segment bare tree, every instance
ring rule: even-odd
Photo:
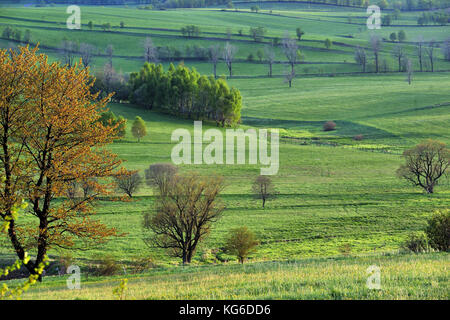
[[[374,57],[375,66],[376,72],[377,74],[379,71],[379,57],[382,46],[382,43],[380,37],[376,35],[372,35],[370,38],[370,42],[372,50]]]
[[[296,40],[290,38],[288,33],[286,32],[284,37],[282,41],[282,46],[284,54],[285,54],[288,61],[291,66],[291,71],[290,75],[295,74],[295,64],[297,63],[298,55],[298,51],[299,49]]]
[[[424,40],[423,36],[419,36],[416,43],[416,54],[419,60],[420,72],[423,72],[423,66],[424,44]]]
[[[149,63],[151,62],[155,63],[158,62],[158,52],[157,47],[155,47],[151,38],[150,37],[146,37],[143,44],[144,48],[144,57],[145,61]]]
[[[425,47],[425,52],[429,60],[431,69],[431,72],[434,72],[434,65],[435,55],[434,57],[436,45],[435,40],[431,40]]]
[[[219,61],[221,53],[222,53],[221,49],[219,45],[214,45],[209,47],[209,53],[208,51],[210,61],[213,65],[213,73],[215,78],[217,78],[217,65]]]
[[[253,183],[252,188],[253,191],[257,197],[257,198],[262,200],[262,206],[264,209],[265,205],[265,202],[270,199],[274,198],[278,193],[270,177],[271,176],[261,175],[257,177]]]
[[[142,182],[142,179],[138,172],[134,172],[134,173],[115,176],[115,180],[117,185],[117,188],[125,193],[131,198],[134,193],[138,191],[141,186]]]
[[[109,44],[106,48],[105,51],[106,57],[107,55],[108,62],[107,62],[110,66],[111,68],[113,65],[113,60],[112,62],[113,57],[114,49],[113,45]]]
[[[76,45],[74,42],[67,40],[63,40],[60,47],[59,51],[62,56],[64,64],[68,66],[68,67],[72,67],[74,62],[76,50]]]
[[[155,187],[158,189],[159,194],[163,195],[167,194],[170,183],[173,178],[177,173],[178,170],[176,166],[170,163],[157,163],[149,166],[149,168],[145,170],[145,177],[147,185]]]
[[[232,65],[234,57],[237,52],[237,47],[236,47],[232,45],[228,42],[226,42],[226,44],[224,48],[223,56],[223,60],[224,58],[226,64],[229,71],[230,77],[232,77]]]
[[[168,249],[172,255],[182,258],[183,264],[190,263],[195,253],[198,244],[206,238],[210,231],[213,223],[219,219],[224,208],[217,198],[223,187],[223,180],[219,177],[201,177],[195,174],[191,174],[184,176],[177,175],[171,180],[167,194],[158,195],[155,202],[156,210],[155,214],[144,213],[142,226],[144,230],[151,231],[151,235],[145,239],[146,244],[153,247]]]
[[[355,54],[354,56],[356,63],[357,63],[362,66],[363,70],[363,72],[366,72],[367,58],[366,54],[365,49],[359,46],[357,46],[355,50]]]
[[[450,38],[447,38],[442,45],[441,49],[445,60],[450,61]]]
[[[284,82],[289,84],[289,88],[293,87],[292,86],[292,82],[296,76],[295,72],[295,68],[294,70],[290,69],[287,69],[284,75]]]
[[[413,184],[413,185],[422,187],[427,193],[434,193],[434,187],[438,184],[438,180],[444,175],[450,164],[450,149],[448,149],[444,143],[432,140],[428,140],[423,142],[411,149],[404,151],[403,156],[407,162],[397,170],[398,176],[405,179]]]
[[[273,64],[275,61],[275,52],[272,44],[271,46],[265,46],[264,49],[265,57],[266,55],[266,60],[269,66],[269,77],[272,77],[272,70]]]
[[[406,65],[407,81],[409,85],[410,85],[412,81],[413,69],[412,63],[411,59],[407,59],[406,61]]]
[[[91,64],[93,60],[93,56],[96,50],[94,46],[90,44],[85,43],[81,43],[80,46],[79,50],[82,60],[82,62],[85,68],[86,68],[91,65]]]
[[[406,54],[404,48],[401,44],[397,44],[394,48],[392,52],[393,58],[394,56],[397,60],[398,64],[398,72],[401,72],[402,70],[403,61],[405,58]]]

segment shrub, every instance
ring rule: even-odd
[[[415,253],[425,252],[429,250],[429,246],[427,236],[425,233],[421,232],[417,233],[414,233],[410,234],[408,238],[405,242],[403,246],[406,249],[411,251]]]
[[[356,135],[352,138],[356,141],[360,141],[364,139],[364,136],[361,134],[357,134],[359,135]]]
[[[324,131],[331,131],[335,130],[336,126],[336,123],[332,121],[326,121],[328,122],[324,123],[323,128]]]
[[[109,276],[117,274],[121,268],[120,265],[113,257],[110,256],[106,256],[102,258],[97,266],[95,272],[97,275],[104,276]]]
[[[132,273],[141,273],[147,270],[157,267],[155,260],[151,257],[135,257],[131,262]]]
[[[449,251],[450,245],[450,210],[440,210],[436,211],[433,215],[428,221],[428,225],[425,231],[427,235],[429,240],[430,246],[434,249],[442,251]]]

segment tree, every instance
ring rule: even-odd
[[[28,29],[26,29],[24,35],[23,41],[27,44],[29,44],[31,41],[31,31]]]
[[[76,49],[76,45],[74,42],[67,40],[63,40],[59,49],[59,51],[62,56],[63,62],[66,66],[70,68],[72,67],[74,62]]]
[[[262,200],[262,207],[264,208],[267,200],[275,198],[275,197],[278,193],[278,192],[275,187],[270,176],[260,175],[254,181],[252,187],[253,192],[254,192],[257,197],[257,198]]]
[[[305,33],[301,28],[302,27],[298,27],[296,30],[297,39],[300,41],[302,37]]]
[[[390,35],[390,39],[393,43],[394,42],[397,40],[397,36],[395,32],[392,32]]]
[[[217,78],[217,65],[219,61],[221,53],[221,50],[219,45],[214,45],[209,47],[209,58],[210,60],[213,65],[213,70],[214,78]]]
[[[81,56],[82,62],[85,68],[86,68],[91,65],[93,58],[94,52],[95,54],[96,49],[93,45],[85,43],[81,43],[80,46],[79,51]]]
[[[255,42],[261,42],[264,40],[264,36],[266,32],[266,29],[263,27],[250,27],[249,32],[250,36],[254,39]]]
[[[268,45],[264,47],[265,57],[266,55],[266,60],[269,66],[269,77],[272,77],[272,68],[275,61],[275,52],[272,45],[271,47]]]
[[[19,259],[25,260],[25,248],[33,248],[36,252],[35,258],[25,263],[26,269],[32,274],[36,274],[36,269],[43,262],[47,252],[51,247],[76,248],[75,239],[83,240],[83,249],[91,243],[99,244],[106,241],[109,237],[118,235],[117,231],[92,218],[96,196],[106,194],[112,190],[104,181],[120,172],[119,168],[121,161],[105,148],[116,139],[114,128],[103,127],[98,120],[109,98],[97,99],[97,94],[91,93],[92,82],[88,70],[78,64],[72,67],[62,66],[57,63],[49,63],[47,56],[37,54],[37,48],[31,50],[27,47],[20,47],[18,53],[0,50],[0,74],[2,81],[0,85],[0,170],[3,178],[0,182],[0,216],[9,221],[8,236]],[[98,176],[98,182],[92,185],[95,191],[91,197],[79,199],[63,199],[74,180],[79,181]],[[34,221],[33,225],[23,225],[19,228],[15,217],[12,212],[13,206],[20,204],[23,198],[30,204],[28,213]]]
[[[105,54],[107,57],[107,65],[108,63],[111,68],[113,67],[113,57],[114,49],[113,45],[109,44],[106,48],[105,50]]]
[[[288,33],[286,33],[284,38],[282,41],[282,45],[284,54],[285,54],[288,61],[291,66],[291,71],[289,75],[291,75],[289,77],[295,76],[295,72],[294,68],[296,63],[297,63],[298,53],[298,47],[297,42],[293,39],[290,38]]]
[[[94,30],[93,29],[94,26],[92,21],[89,21],[88,23],[88,27],[90,30]]]
[[[370,42],[372,50],[374,56],[376,73],[380,72],[379,71],[379,56],[381,49],[382,45],[381,40],[378,36],[374,35],[372,35],[370,39]]]
[[[120,28],[122,28],[122,30],[125,26],[125,24],[122,20],[120,23]]]
[[[450,38],[447,38],[442,45],[441,49],[445,60],[450,61]]]
[[[328,37],[324,42],[325,47],[328,49],[330,49],[332,45],[332,43],[330,39]]]
[[[227,41],[224,48],[223,57],[229,71],[230,77],[232,77],[232,65],[234,57],[237,52],[237,47],[236,47],[232,45],[228,42]]]
[[[424,48],[424,40],[422,36],[419,36],[417,41],[416,44],[417,48],[416,49],[416,54],[419,60],[420,72],[423,72],[423,60],[424,52],[423,54]]]
[[[223,187],[223,179],[220,177],[202,177],[195,174],[187,175],[176,175],[169,183],[166,194],[162,194],[156,189],[157,196],[155,202],[155,214],[145,213],[143,219],[143,226],[144,230],[149,230],[153,234],[144,240],[148,245],[170,250],[171,255],[182,258],[183,264],[189,264],[195,254],[198,244],[203,241],[210,232],[212,224],[220,218],[224,208],[217,198]]]
[[[434,72],[434,59],[435,61],[434,51],[436,47],[436,44],[434,40],[431,40],[425,48],[425,52],[428,57],[430,63],[431,71],[432,72]]]
[[[178,168],[174,165],[170,163],[157,163],[149,166],[149,168],[145,170],[145,177],[147,185],[155,187],[158,189],[159,194],[163,195],[167,194],[171,181],[178,172]]]
[[[262,49],[258,49],[256,53],[257,56],[260,62],[262,62],[262,61],[264,57],[264,51]]]
[[[414,185],[423,188],[428,193],[434,193],[434,188],[438,183],[439,179],[444,175],[449,166],[450,158],[450,151],[443,142],[431,140],[427,140],[408,150],[404,151],[403,156],[405,159],[406,163],[400,167],[397,171],[398,176],[410,182]]]
[[[432,248],[437,250],[444,251],[450,251],[450,210],[446,209],[447,210],[440,210],[436,211],[428,221],[428,224],[425,231],[430,244]]]
[[[132,128],[131,130],[134,137],[138,139],[138,142],[140,142],[140,139],[147,135],[147,131],[145,122],[144,121],[141,117],[137,116],[136,116],[135,120],[133,123]]]
[[[403,45],[397,44],[394,48],[392,54],[397,60],[398,62],[398,72],[401,72],[403,63],[406,56]]]
[[[120,175],[114,176],[115,180],[118,190],[122,191],[127,194],[132,199],[132,195],[138,191],[142,184],[142,179],[138,172],[133,172],[135,173],[128,173]]]
[[[397,39],[398,37],[399,42],[402,42],[406,40],[406,33],[402,30],[401,29],[398,33]]]
[[[285,72],[285,79],[284,81],[289,84],[289,88],[293,87],[292,86],[292,81],[296,78],[295,69],[290,69]]]
[[[237,228],[231,231],[226,242],[226,251],[234,255],[236,255],[240,263],[243,264],[250,254],[256,251],[256,247],[260,244],[258,240],[256,240],[255,236],[246,226],[242,226],[244,227]]]
[[[381,9],[385,9],[387,8],[389,4],[388,4],[387,0],[381,0],[380,1],[379,0],[377,4]]]
[[[367,57],[366,54],[365,49],[359,46],[357,46],[355,50],[355,54],[354,58],[356,62],[357,63],[362,66],[363,70],[363,72],[366,72]]]
[[[143,44],[144,48],[144,61],[150,63],[150,62],[157,63],[158,61],[158,51],[156,47],[155,47],[151,38],[150,37],[146,37]]]
[[[412,62],[411,59],[407,59],[406,62],[406,66],[407,80],[408,84],[411,84],[412,80],[413,70]]]

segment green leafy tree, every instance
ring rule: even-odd
[[[406,40],[406,35],[405,31],[401,30],[398,32],[398,36],[397,37],[400,42],[402,42]]]
[[[250,254],[255,252],[259,242],[255,237],[254,233],[249,230],[246,226],[241,227],[231,231],[226,242],[226,251],[234,255],[236,255],[240,263],[243,264]]]
[[[299,41],[300,41],[302,37],[305,33],[301,28],[302,27],[298,27],[296,30],[296,34]]]
[[[133,121],[132,130],[131,128],[133,136],[138,139],[138,142],[140,142],[140,139],[147,135],[147,131],[145,122],[144,121],[141,117],[137,116],[136,117],[134,123]]]
[[[328,37],[324,42],[326,48],[329,49],[330,49],[332,45],[332,42]]]

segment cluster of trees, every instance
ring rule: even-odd
[[[194,25],[188,25],[181,28],[181,33],[183,36],[190,37],[197,37],[199,36],[201,32],[199,27]]]
[[[186,117],[190,119],[204,119],[216,121],[218,125],[232,125],[240,122],[240,114],[242,106],[242,99],[239,90],[229,87],[225,79],[202,76],[194,69],[191,70],[183,65],[175,67],[172,63],[166,73],[161,65],[145,63],[143,67],[139,72],[131,74],[129,82],[130,92],[130,101],[148,109],[157,108],[162,111],[174,115]]]
[[[14,40],[19,42],[30,43],[31,41],[31,31],[28,29],[25,30],[23,37],[22,38],[22,33],[20,29],[13,29],[12,27],[8,26],[3,30],[2,34],[2,38],[10,40]]]
[[[450,21],[450,13],[443,11],[436,11],[434,12],[424,12],[421,14],[423,15],[418,18],[417,23],[419,25],[435,24],[436,25],[447,25]]]
[[[398,33],[392,32],[390,35],[390,40],[393,41],[397,41],[402,42],[406,40],[406,33],[402,30],[401,29]]]

